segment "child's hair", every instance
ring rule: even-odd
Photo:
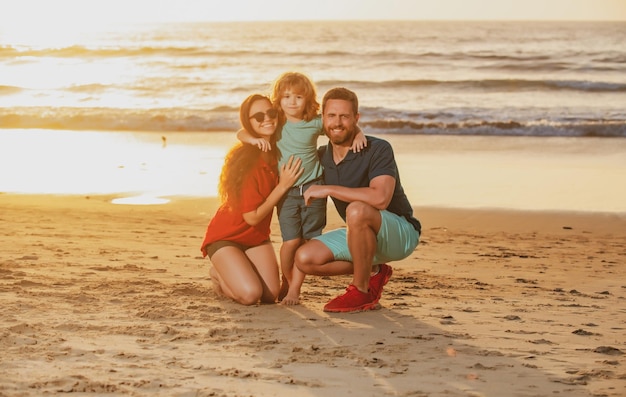
[[[230,149],[225,158],[220,177],[218,189],[219,198],[221,203],[226,205],[231,209],[236,209],[240,204],[243,185],[251,170],[255,167],[262,152],[255,145],[245,144],[240,142]],[[240,122],[242,127],[254,137],[260,137],[253,128],[250,119],[249,114],[252,104],[260,100],[268,101],[271,105],[270,97],[258,94],[252,94],[245,99],[240,107]],[[270,143],[275,147],[275,134],[270,137]],[[270,153],[276,157],[276,153]]]
[[[310,121],[318,115],[320,105],[317,100],[316,88],[312,81],[304,74],[297,72],[285,72],[274,83],[271,97],[272,102],[279,112],[283,123],[285,118],[284,113],[280,105],[280,101],[285,91],[289,89],[294,93],[304,96],[306,103],[303,118],[306,121]]]

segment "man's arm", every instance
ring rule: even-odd
[[[312,199],[332,197],[347,202],[360,201],[370,205],[379,210],[383,210],[387,208],[393,196],[396,181],[395,178],[389,175],[381,175],[372,179],[368,187],[351,188],[337,185],[314,185],[309,187],[304,193],[304,199],[307,206]]]

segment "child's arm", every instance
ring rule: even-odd
[[[244,129],[240,129],[237,133],[237,137],[241,142],[257,146],[261,151],[266,152],[272,150],[271,145],[267,139],[261,138],[256,138],[251,135],[248,131]]]
[[[351,149],[354,153],[359,152],[367,146],[367,140],[363,132],[359,126],[357,124],[356,128],[357,130],[357,134],[356,134],[352,144]]]

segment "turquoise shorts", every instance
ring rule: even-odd
[[[404,218],[388,211],[380,211],[382,219],[381,226],[377,236],[377,248],[372,264],[380,264],[403,259],[407,257],[414,251],[418,244],[420,235],[411,223]],[[323,243],[332,251],[335,260],[340,260],[352,262],[352,257],[348,248],[347,241],[347,232],[346,228],[340,228],[325,233],[315,238]]]

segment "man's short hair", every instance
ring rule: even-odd
[[[352,91],[346,88],[342,87],[337,87],[331,89],[327,91],[323,98],[322,105],[322,113],[324,112],[326,105],[327,101],[332,99],[345,100],[351,102],[353,111],[355,115],[358,114],[358,98],[356,94]]]

